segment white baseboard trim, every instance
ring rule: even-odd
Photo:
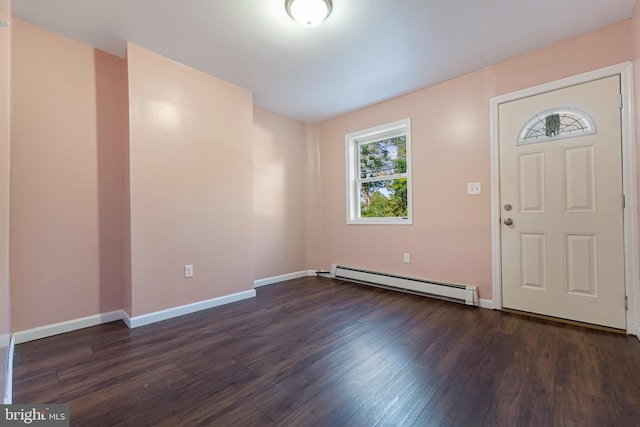
[[[316,275],[316,270],[307,270],[272,277],[256,280],[254,282],[254,288],[265,286],[289,280]]]
[[[142,326],[188,314],[243,300],[255,297],[257,292],[254,290],[247,291],[198,302],[155,312],[139,316],[129,317],[127,313],[122,311],[122,318],[129,328],[136,328]]]
[[[123,320],[129,328],[133,328],[146,325],[160,321],[238,301],[256,296],[255,290],[251,290],[182,306],[172,308],[144,315],[134,317],[130,317],[124,310],[119,310],[107,313],[99,314],[36,328],[28,330],[15,332],[12,337],[12,342],[19,344],[64,333],[119,320]]]
[[[482,299],[480,299],[480,307],[486,309],[494,309],[494,304],[492,300]]]
[[[122,312],[123,316],[122,319],[123,321],[129,329],[132,329],[131,322],[131,316],[123,308]]]
[[[4,395],[3,400],[4,404],[12,404],[12,394],[13,372],[13,361],[15,345],[15,339],[13,335],[12,335],[9,342],[7,362],[5,376],[5,380]]]
[[[119,320],[123,319],[123,310],[118,310],[112,312],[93,315],[82,318],[44,326],[28,330],[14,332],[15,344],[19,344],[64,333]]]
[[[639,341],[640,339],[640,325],[639,327],[638,325],[637,330],[636,336]]]

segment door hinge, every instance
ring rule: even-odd
[[[629,296],[625,295],[625,310],[628,310],[628,297]]]
[[[624,194],[622,196],[622,209],[625,209],[626,207],[626,198]]]
[[[623,95],[621,94],[619,94],[619,109],[623,110]]]

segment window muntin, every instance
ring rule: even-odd
[[[411,224],[410,157],[410,120],[406,119],[401,121],[346,135],[347,161],[347,222],[351,224]]]
[[[571,107],[565,107],[546,111],[536,115],[535,117],[528,121],[519,133],[517,144],[518,146],[532,144],[554,140],[588,135],[596,133],[595,123],[589,115],[582,111]]]

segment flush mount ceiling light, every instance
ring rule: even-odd
[[[301,25],[308,28],[315,27],[322,23],[327,18],[331,12],[332,8],[331,0],[285,0],[285,7],[289,15],[297,22]]]

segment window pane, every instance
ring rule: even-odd
[[[406,173],[406,135],[396,137],[367,143],[359,144],[360,164],[360,179],[371,178]]]
[[[362,218],[369,217],[408,217],[407,196],[407,178],[402,179],[384,180],[360,183],[360,215]]]
[[[525,124],[519,134],[517,145],[524,145],[580,136],[595,134],[596,130],[594,121],[588,114],[573,107],[568,107],[563,109],[549,110],[539,114]]]
[[[347,198],[346,210],[348,224],[412,225],[411,164],[411,120],[407,118],[393,122],[351,133],[345,135]]]

